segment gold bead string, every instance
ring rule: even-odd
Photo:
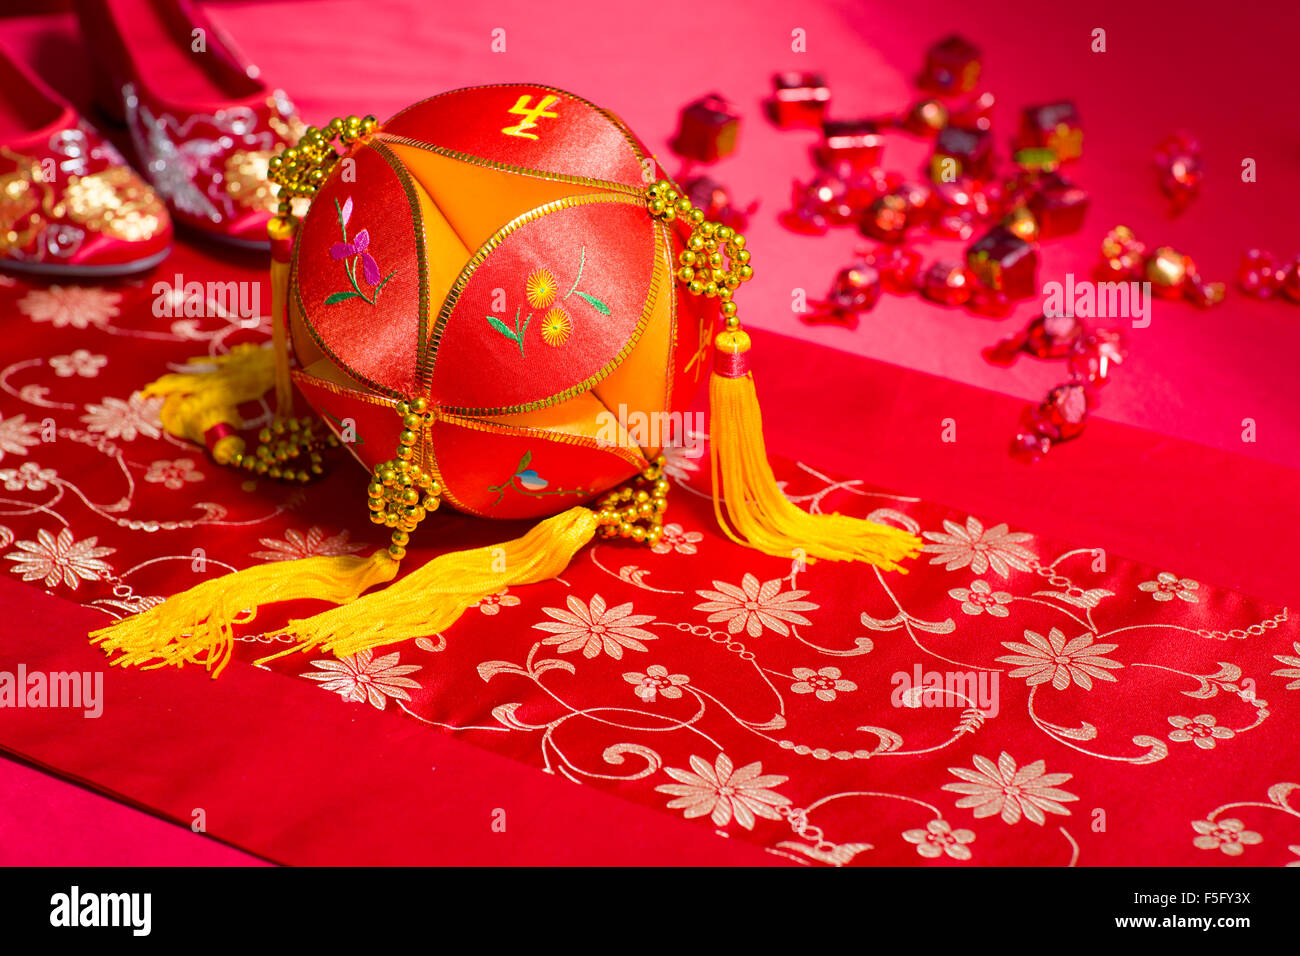
[[[661,454],[638,477],[637,482],[641,487],[624,487],[610,491],[601,500],[596,515],[600,535],[605,538],[621,537],[655,546],[661,538],[664,514],[667,508],[668,480],[662,476],[666,460]]]
[[[275,480],[304,484],[324,473],[324,450],[340,447],[336,436],[326,430],[321,430],[319,421],[310,416],[279,421],[261,429],[258,435],[259,443],[251,454],[241,450],[229,456],[228,460],[231,465]]]
[[[416,462],[418,445],[422,441],[431,413],[424,397],[400,403],[396,407],[397,414],[402,418],[403,429],[394,458],[377,465],[367,490],[371,522],[392,528],[389,554],[396,560],[404,559],[410,534],[429,513],[437,510],[441,502],[441,488],[438,482]]]
[[[288,147],[268,161],[268,179],[277,186],[278,216],[293,217],[293,199],[312,199],[343,155],[353,143],[372,133],[379,126],[376,117],[370,115],[363,117],[351,116],[333,119],[323,128],[308,126],[296,145]],[[335,148],[336,141],[343,148],[341,153]]]
[[[647,190],[647,206],[651,216],[668,224],[680,218],[691,223],[691,230],[686,242],[686,248],[679,255],[676,277],[693,294],[721,300],[720,310],[728,330],[738,329],[737,308],[732,296],[742,283],[751,280],[753,273],[745,237],[730,227],[706,219],[703,211],[698,208],[668,180],[659,180]]]

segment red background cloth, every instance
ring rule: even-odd
[[[984,86],[997,92],[1000,147],[1022,104],[1062,97],[1075,98],[1085,122],[1085,158],[1071,174],[1093,194],[1088,223],[1080,235],[1045,245],[1040,280],[1090,272],[1104,229],[1124,221],[1151,243],[1169,243],[1194,256],[1208,277],[1230,279],[1242,249],[1256,245],[1294,255],[1297,161],[1276,108],[1296,13],[1246,18],[1208,4],[1183,4],[1175,17],[1126,5],[1085,9],[914,3],[899,9],[884,4],[804,5],[662,5],[647,19],[641,7],[565,5],[563,16],[536,4],[466,5],[431,13],[425,4],[324,3],[304,4],[214,5],[214,14],[275,84],[288,88],[309,122],[346,112],[387,114],[435,90],[509,78],[536,79],[594,97],[623,116],[665,159],[678,105],[714,88],[737,101],[746,115],[739,154],[716,169],[738,197],[764,203],[748,233],[760,268],[746,295],[746,324],[1029,399],[1060,380],[1062,369],[1023,360],[1009,372],[984,365],[978,350],[1037,313],[1030,302],[999,323],[907,299],[886,298],[856,332],[806,328],[787,309],[792,288],[819,294],[859,240],[849,232],[813,240],[787,234],[773,220],[786,203],[789,179],[808,176],[807,135],[771,130],[756,108],[776,68],[822,68],[830,77],[837,117],[896,109],[915,98],[911,81],[927,43],[956,28],[984,47]],[[1294,519],[1300,445],[1292,371],[1299,327],[1294,308],[1280,302],[1256,303],[1230,290],[1228,303],[1211,312],[1157,301],[1152,328],[1132,331],[1132,355],[1107,390],[1100,417],[1151,431],[1094,423],[1084,439],[1030,470],[1008,461],[1005,450],[1019,404],[952,383],[805,347],[759,348],[756,360],[773,448],[1051,536],[1084,541],[1281,602],[1293,594],[1295,562],[1276,529]],[[4,22],[0,38],[78,103],[88,99],[69,19]],[[1178,127],[1200,135],[1210,173],[1202,197],[1176,221],[1155,187],[1150,148]],[[185,264],[187,279],[257,267],[251,260],[207,252]],[[925,149],[900,137],[888,139],[884,165],[911,173]],[[212,843],[178,830],[162,853],[212,853]],[[808,54],[791,54],[788,35],[795,26],[808,31]],[[1240,183],[1241,156],[1259,161],[1260,183]],[[959,442],[939,444],[939,421],[958,418]],[[1108,53],[1089,52],[1090,31],[1098,25],[1108,30]],[[35,828],[28,858],[39,859],[51,836]],[[59,788],[6,764],[22,786]],[[491,30],[506,29],[508,53],[490,53]],[[1240,442],[1245,416],[1259,422],[1259,442]],[[140,817],[141,841],[158,839],[156,820]],[[98,797],[68,797],[97,814]]]

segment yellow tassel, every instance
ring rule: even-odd
[[[293,638],[296,643],[285,651],[257,660],[258,665],[291,653],[323,650],[345,658],[361,651],[441,632],[454,623],[469,606],[510,586],[533,583],[557,577],[569,564],[574,554],[592,539],[598,526],[595,512],[579,506],[541,521],[522,537],[500,545],[443,554],[384,589],[309,618],[292,621],[275,635]]]
[[[142,613],[91,633],[91,639],[113,658],[113,664],[148,668],[191,663],[203,664],[216,678],[229,662],[234,644],[233,626],[251,621],[259,607],[272,603],[308,598],[324,600],[337,604],[352,600],[374,585],[393,580],[399,565],[383,550],[369,557],[343,556],[315,557],[260,565],[203,582]]]
[[[293,638],[294,644],[282,652],[257,660],[258,665],[294,652],[320,649],[344,658],[363,650],[440,632],[455,622],[468,607],[504,588],[551,579],[562,572],[577,551],[592,539],[597,527],[596,514],[586,507],[576,507],[538,523],[525,535],[508,543],[441,555],[382,590],[362,596],[370,587],[394,581],[399,563],[384,549],[368,557],[316,557],[257,566],[204,582],[147,611],[91,633],[91,637],[118,665],[151,668],[197,662],[217,677],[232,659],[235,625],[250,622],[262,605],[308,598],[323,600],[339,606],[309,618],[294,620],[273,635]]]
[[[710,452],[715,515],[721,528],[734,541],[774,556],[863,561],[886,570],[903,570],[898,563],[920,552],[921,539],[901,529],[838,514],[810,514],[792,504],[778,487],[763,443],[761,413],[745,356],[750,346],[749,335],[738,329],[721,332],[716,339],[719,360],[710,380]]]
[[[259,399],[274,385],[274,350],[252,344],[236,345],[228,354],[193,359],[189,370],[165,375],[141,390],[145,396],[165,396],[160,416],[164,428],[172,435],[205,445],[210,430],[219,425],[242,428],[243,422],[237,411],[239,405]],[[223,457],[214,449],[218,462]]]

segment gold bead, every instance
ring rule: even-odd
[[[689,249],[686,249],[681,252],[679,256],[679,261],[682,266],[693,266],[696,261],[696,256],[695,252]]]
[[[725,325],[728,330],[735,330],[739,328],[740,324],[738,317],[734,313],[725,317]]]
[[[683,266],[677,271],[677,276],[679,280],[685,283],[689,283],[693,281],[695,277],[695,270],[689,266]]]
[[[637,542],[643,542],[646,537],[646,532],[644,528],[638,526],[634,526],[631,531],[631,539]]]
[[[704,289],[704,284],[697,280],[690,282],[688,286],[690,292],[697,296],[703,293]]]
[[[419,436],[416,432],[408,428],[403,430],[399,435],[399,442],[404,445],[410,445],[414,443]]]
[[[731,239],[731,244],[738,250],[744,250],[747,242],[745,236],[739,233],[734,233]]]
[[[410,403],[410,409],[417,414],[423,414],[427,411],[428,404],[426,398],[420,397]]]
[[[720,307],[721,312],[724,316],[731,317],[736,315],[738,307],[734,301],[723,301]],[[723,298],[729,298],[730,290],[722,290],[729,294]]]
[[[396,543],[391,543],[388,548],[388,552],[392,558],[399,561],[405,558],[407,552],[405,548]]]
[[[399,416],[405,419],[409,415],[411,411],[410,405],[407,402],[403,401],[397,404],[395,408],[396,411]]]
[[[409,534],[404,531],[398,530],[393,532],[391,539],[394,544],[401,545],[405,545],[409,543]]]
[[[619,525],[619,536],[626,538],[631,536],[634,526],[628,522],[624,522]]]
[[[731,228],[723,225],[717,227],[716,234],[717,238],[725,242],[731,239],[734,233],[734,232]]]

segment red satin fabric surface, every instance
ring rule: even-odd
[[[245,805],[248,788],[282,788],[264,738],[349,750],[306,731],[339,714],[379,714],[409,734],[447,737],[551,773],[655,811],[684,831],[729,837],[719,846],[753,845],[800,863],[1285,863],[1300,835],[1284,785],[1297,777],[1293,741],[1300,695],[1288,687],[1297,628],[1280,601],[1260,601],[1217,587],[1181,566],[1134,564],[1086,536],[1067,546],[1031,533],[1002,513],[978,517],[786,461],[776,465],[790,495],[806,507],[873,514],[924,533],[928,551],[902,576],[824,562],[807,568],[731,545],[715,529],[699,460],[675,453],[670,521],[659,550],[606,544],[585,550],[561,579],[487,599],[446,633],[340,662],[321,655],[293,655],[256,674],[265,689],[237,703],[199,673],[107,673],[106,732],[57,732],[81,716],[65,711],[9,711],[0,739],[5,748],[175,817],[213,802],[206,832],[277,860],[412,859],[393,828],[362,850],[327,827],[304,833],[302,815],[349,813],[384,794],[326,789],[297,811]],[[129,397],[139,372],[240,337],[227,322],[158,322],[149,288],[46,290],[15,284],[0,290],[13,356],[5,371],[5,570],[63,602],[74,625],[32,644],[41,626],[6,626],[4,661],[50,670],[98,665],[77,628],[112,618],[227,568],[309,554],[363,553],[383,543],[360,509],[365,473],[346,461],[305,493],[223,470],[159,434],[156,403]],[[439,513],[416,540],[411,559],[501,539],[524,526]],[[265,633],[305,605],[272,609],[241,630],[235,674],[275,647]],[[206,744],[153,718],[181,688]],[[938,697],[908,697],[911,680],[945,682]],[[455,850],[424,844],[423,853],[472,854],[472,840]],[[758,369],[759,381],[780,381],[780,361]],[[781,343],[760,337],[759,349],[777,356]],[[40,442],[41,425],[52,421],[55,441]],[[208,774],[187,771],[201,753]]]
[[[1074,588],[1032,570],[933,566],[927,553],[907,578],[886,578],[901,612],[872,573],[819,565],[802,571],[723,542],[700,499],[678,488],[669,517],[689,551],[655,554],[604,547],[583,554],[562,580],[486,604],[427,647],[400,646],[381,687],[382,700],[345,701],[313,658],[283,662],[272,675],[238,664],[216,685],[199,673],[106,674],[108,732],[64,711],[0,713],[0,746],[189,825],[194,807],[209,808],[209,833],[279,861],[609,859],[610,836],[637,819],[621,859],[691,860],[954,864],[999,862],[1066,863],[1134,862],[1277,864],[1292,861],[1300,830],[1285,783],[1297,781],[1293,676],[1294,618],[1266,627],[1297,594],[1284,529],[1300,489],[1295,471],[1102,420],[1035,470],[1008,461],[1004,449],[1019,403],[914,372],[758,334],[753,358],[772,446],[808,461],[957,508],[879,497],[869,484],[832,487],[821,504],[862,513],[886,505],[921,522],[921,530],[959,540],[973,512],[986,532],[1004,523],[1041,566],[1081,546],[1057,567]],[[11,435],[53,418],[58,441],[5,449],[6,490],[5,607],[0,663],[95,668],[80,632],[143,595],[165,593],[193,580],[193,551],[239,566],[305,550],[378,544],[358,511],[364,475],[346,463],[304,498],[286,489],[251,488],[157,435],[150,409],[129,400],[143,373],[231,339],[223,321],[156,318],[150,283],[118,286],[62,304],[21,285],[0,288],[0,310],[8,329],[0,410]],[[1094,623],[1115,681],[1028,684],[1004,658],[1059,629],[1068,643],[1087,630]],[[980,721],[961,707],[895,707],[893,674],[910,673],[998,669],[999,714]],[[606,612],[630,601],[645,650],[544,644],[575,599],[590,617],[598,594]],[[745,590],[747,576],[806,619],[717,639],[737,616],[710,623],[701,591]],[[92,576],[20,582],[20,570],[65,528]],[[699,797],[722,754],[756,806],[721,821]],[[181,250],[162,272],[192,280],[260,276],[258,264]],[[438,543],[479,544],[504,536],[512,526],[438,514]],[[502,787],[520,798],[505,808],[529,838],[493,840],[488,824]],[[786,463],[777,465],[794,495],[816,495],[837,483]],[[1038,814],[988,782],[1004,772],[1039,790]],[[426,795],[423,813],[373,812],[411,793]],[[960,411],[959,442],[941,443],[939,421]],[[424,766],[463,770],[430,790]],[[339,103],[301,103],[310,120],[346,107]],[[286,757],[314,758],[312,772],[284,773]],[[686,821],[680,799],[709,812]],[[1094,547],[1106,549],[1105,571],[1093,571]],[[252,23],[263,10],[221,10]],[[465,782],[495,767],[483,791]],[[1213,586],[1216,581],[1263,597],[1260,601]],[[1246,375],[1231,396],[1253,394]],[[18,38],[49,35],[22,24]],[[266,646],[241,642],[244,659]],[[162,719],[184,703],[183,720]]]

